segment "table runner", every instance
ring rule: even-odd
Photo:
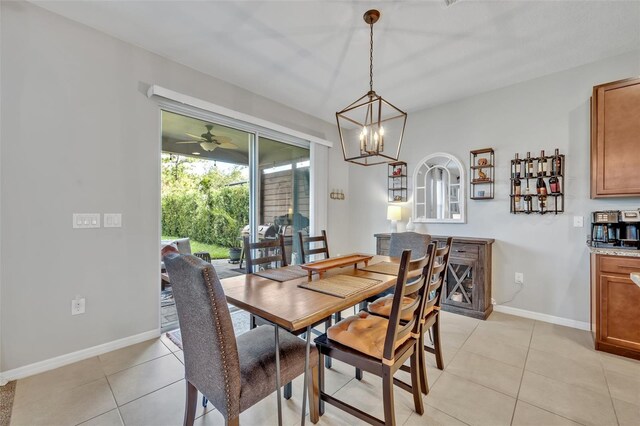
[[[272,269],[267,269],[256,272],[254,274],[262,277],[281,282],[287,281],[307,276],[307,271],[303,270],[297,265],[293,265],[280,268]]]
[[[366,266],[358,268],[359,269],[365,271],[384,274],[389,275],[397,276],[399,272],[399,264],[391,262],[381,262],[375,264]]]
[[[350,296],[380,283],[382,281],[376,279],[350,276],[352,275],[337,275],[309,282],[304,282],[297,285],[299,287],[338,297],[342,298],[346,298]]]

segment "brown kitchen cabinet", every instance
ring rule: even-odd
[[[493,309],[491,301],[491,281],[492,247],[493,239],[461,237],[454,237],[449,266],[442,292],[441,308],[446,311],[452,312],[484,320],[489,316]],[[380,255],[389,255],[390,233],[382,233],[373,235],[376,239],[376,253]],[[431,236],[432,240],[441,243],[446,243],[447,236]]]
[[[640,257],[631,257],[595,254],[591,254],[592,277],[591,281],[592,291],[591,315],[592,331],[595,343],[595,349],[637,359],[640,359],[640,288],[630,278],[630,272],[640,272]]]
[[[640,150],[640,96],[640,78],[633,78],[599,85],[594,87],[591,103],[591,198],[640,196],[640,173],[638,173],[638,150]]]

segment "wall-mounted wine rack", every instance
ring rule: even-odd
[[[511,161],[511,175],[510,212],[514,214],[530,214],[534,213],[541,214],[556,214],[564,212],[564,205],[565,183],[564,178],[566,174],[565,165],[566,167],[565,156],[556,149],[554,155],[548,156],[542,151],[540,157],[531,157],[529,151],[525,158],[519,158],[518,153]]]

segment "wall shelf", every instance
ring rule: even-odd
[[[494,198],[495,166],[494,150],[491,148],[475,150],[470,151],[470,191],[469,195],[471,200],[489,200]]]
[[[408,183],[407,178],[407,163],[401,161],[388,163],[388,202],[392,203],[395,202],[406,202],[407,200]]]

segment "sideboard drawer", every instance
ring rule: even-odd
[[[453,242],[453,245],[451,255],[453,257],[464,258],[477,259],[479,256],[479,246],[474,244],[462,244]]]
[[[600,271],[605,272],[628,275],[632,272],[640,272],[640,258],[601,255],[599,260],[600,262]]]

